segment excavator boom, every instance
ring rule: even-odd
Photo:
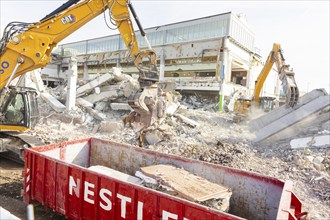
[[[131,2],[128,0],[70,0],[46,16],[38,22],[32,23],[13,22],[6,27],[2,38],[0,41],[0,107],[10,91],[9,87],[13,79],[33,70],[44,67],[51,61],[51,53],[54,47],[62,40],[99,15],[109,9],[111,21],[118,29],[128,50],[129,56],[139,71],[139,79],[141,90],[139,93],[141,97],[136,97],[139,101],[134,100],[130,101],[133,109],[137,111],[140,116],[149,118],[146,123],[148,127],[151,122],[151,110],[155,107],[149,105],[157,102],[158,90],[154,89],[159,77],[158,70],[156,66],[156,56],[149,43],[149,49],[143,51],[139,48],[131,19],[130,10],[141,31],[141,35],[145,37],[145,34],[135,12]],[[145,99],[154,100],[149,103],[145,103]],[[7,112],[1,112],[4,116]]]

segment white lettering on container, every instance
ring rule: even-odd
[[[102,188],[99,193],[99,194],[101,198],[106,204],[107,205],[102,204],[102,201],[100,201],[100,207],[107,211],[110,211],[112,208],[112,204],[109,198],[105,196],[105,194],[109,195],[111,198],[112,194],[111,191],[110,191],[106,189]]]
[[[169,220],[171,219],[176,220],[178,219],[178,215],[176,214],[171,213],[164,210],[162,212],[162,220]]]
[[[121,216],[122,218],[126,218],[126,202],[130,202],[129,203],[131,202],[131,198],[124,196],[120,194],[117,194],[117,198],[121,199]]]
[[[110,199],[113,196],[111,191],[105,188],[101,188],[98,193],[100,198],[99,206],[105,211],[109,211],[113,209],[112,203]],[[95,202],[95,196],[96,192],[92,191],[95,189],[95,184],[84,181],[83,192],[84,196],[83,197],[84,201],[94,205]],[[78,178],[75,180],[73,176],[69,176],[69,194],[73,197],[73,193],[78,199],[80,196],[80,188],[82,187],[80,184],[80,179]],[[113,195],[121,200],[121,218],[126,219],[127,207],[127,203],[132,203],[132,198],[119,194]],[[162,220],[178,220],[178,215],[161,209],[162,215]],[[137,215],[137,220],[143,220],[143,213],[144,203],[139,201],[138,201],[136,213]],[[190,219],[184,218],[182,220],[188,220]],[[149,204],[147,207],[151,206]]]
[[[88,189],[90,188],[94,188],[95,185],[86,181],[85,180],[84,189],[84,200],[89,203],[92,204],[94,204],[94,200],[93,200],[88,197],[89,195],[94,196],[94,192]]]
[[[139,201],[138,202],[138,211],[137,209],[138,213],[137,216],[137,220],[143,220],[143,203]]]
[[[71,175],[69,178],[69,194],[72,195],[72,191],[74,191],[75,195],[79,198],[79,193],[80,183],[80,179],[77,179],[77,184],[75,181],[73,177]]]

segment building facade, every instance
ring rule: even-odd
[[[176,90],[185,91],[203,91],[207,93],[220,95],[220,100],[224,96],[231,96],[236,93],[246,97],[251,97],[256,79],[262,67],[259,54],[255,47],[255,37],[244,16],[230,12],[212,16],[166,25],[145,29],[147,36],[153,48],[156,52],[160,73],[160,81],[176,81]],[[124,73],[135,74],[137,70],[132,62],[128,62],[128,51],[119,34],[110,36],[66,44],[59,45],[57,53],[61,59],[43,70],[44,77],[61,76],[61,71],[67,68],[69,58],[74,55],[78,60],[79,75],[86,80],[94,74],[102,74],[110,71],[113,66],[121,67]],[[147,48],[147,44],[138,32],[136,32],[138,43],[141,49]],[[263,92],[267,95],[278,93],[277,88],[269,92],[266,88]],[[267,81],[265,87],[275,88],[278,83],[267,87]]]

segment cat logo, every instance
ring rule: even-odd
[[[68,23],[72,23],[75,22],[76,19],[74,15],[70,14],[70,15],[63,17],[61,20],[64,25]]]

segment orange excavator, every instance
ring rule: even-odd
[[[234,112],[243,114],[247,114],[250,112],[249,107],[252,105],[261,109],[267,112],[273,109],[274,105],[275,98],[268,96],[260,96],[261,91],[264,84],[275,62],[277,69],[279,78],[282,83],[282,88],[286,95],[286,101],[285,105],[292,108],[298,103],[299,97],[299,90],[295,81],[294,75],[295,74],[288,64],[286,64],[280,44],[274,43],[271,51],[267,59],[263,68],[257,78],[255,82],[255,87],[252,100],[244,99],[236,100],[235,105]]]

